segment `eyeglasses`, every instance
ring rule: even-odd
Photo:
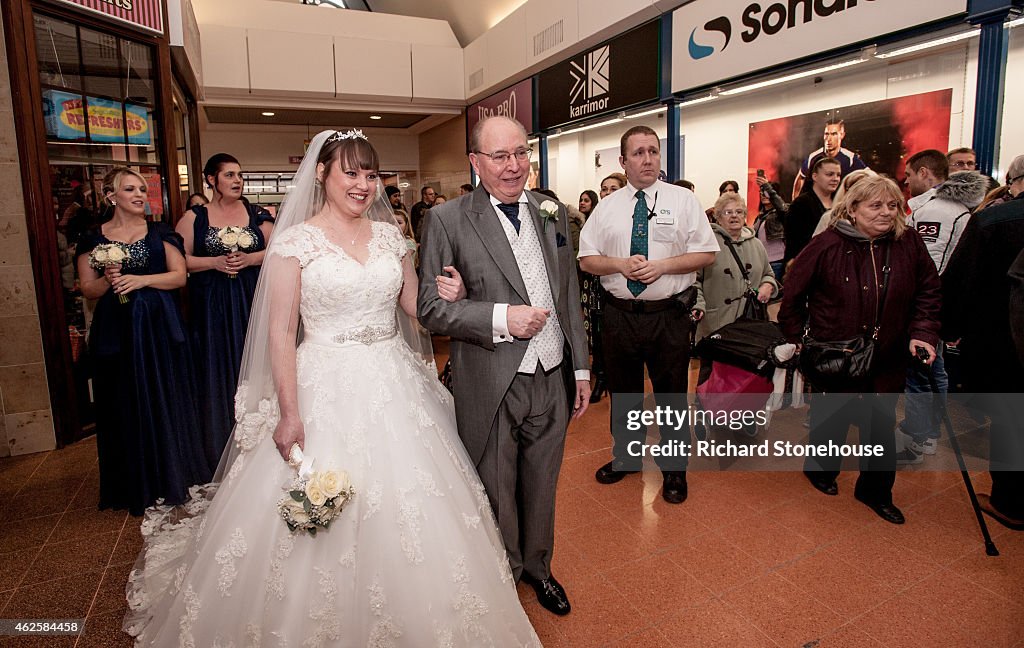
[[[747,214],[747,210],[743,209],[736,210],[725,210],[721,213],[726,216],[742,216]]]
[[[532,157],[533,148],[521,148],[511,153],[506,151],[496,151],[492,153],[488,153],[480,151],[475,151],[476,154],[485,156],[489,158],[495,163],[499,165],[505,165],[513,156],[519,161],[527,161]]]
[[[960,169],[976,169],[976,161],[971,161],[960,160],[952,163],[950,166]]]

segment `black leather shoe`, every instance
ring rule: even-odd
[[[665,501],[672,504],[679,504],[687,499],[688,491],[685,472],[681,471],[672,471],[663,473],[663,487],[662,496]]]
[[[838,487],[836,481],[821,477],[816,473],[804,471],[805,476],[814,488],[826,495],[833,496],[838,495]]]
[[[590,397],[590,403],[598,403],[606,390],[606,386],[603,377],[599,376],[597,378]]]
[[[571,611],[571,607],[564,589],[552,575],[546,579],[540,580],[534,579],[525,574],[523,579],[527,582],[534,588],[539,602],[544,608],[553,613],[560,616],[566,615]]]
[[[596,480],[602,484],[613,484],[619,482],[627,475],[636,473],[637,471],[616,470],[614,466],[614,461],[610,461],[598,469],[595,474]]]
[[[901,511],[896,506],[891,503],[874,503],[867,499],[859,496],[855,492],[855,498],[863,503],[873,510],[879,517],[888,522],[894,524],[905,524],[905,518]]]

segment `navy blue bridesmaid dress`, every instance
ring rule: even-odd
[[[203,433],[204,450],[211,465],[217,466],[234,424],[234,399],[251,308],[261,266],[251,266],[243,269],[234,277],[216,270],[190,273],[188,282],[190,330],[198,380],[200,422]],[[218,228],[210,227],[207,206],[196,206],[191,209],[195,215],[193,235],[193,257],[208,257],[225,255],[230,252],[217,237]],[[245,202],[250,222],[244,227],[255,243],[243,252],[257,252],[266,249],[266,242],[260,228],[261,223],[275,221],[268,211]]]
[[[133,515],[143,515],[144,509],[162,498],[167,505],[186,502],[189,486],[209,482],[213,470],[202,449],[191,356],[184,322],[173,291],[146,287],[129,293],[127,303],[122,304],[112,289],[98,299],[88,341],[93,369],[93,387],[96,409],[96,431],[100,473],[100,508],[127,509]],[[165,223],[149,223],[146,237],[127,246],[131,257],[122,267],[122,274],[159,274],[167,271],[165,241],[184,253],[182,239]],[[85,233],[77,246],[76,257],[88,253],[98,245],[111,242],[97,229]]]

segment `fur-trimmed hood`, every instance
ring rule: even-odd
[[[988,179],[980,173],[972,171],[955,172],[943,183],[936,188],[935,197],[961,203],[970,209],[974,209],[981,203],[988,191]]]

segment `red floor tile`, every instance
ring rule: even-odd
[[[689,646],[705,648],[776,648],[780,646],[763,634],[748,621],[720,600],[714,599],[704,606],[681,612],[671,616],[659,623],[657,627],[669,641],[670,645],[678,647]]]
[[[775,574],[768,574],[736,588],[722,596],[722,601],[746,619],[763,634],[783,646],[802,646],[829,634],[845,623],[845,619],[827,608],[804,590]]]
[[[890,583],[874,579],[842,562],[835,559],[834,555],[822,551],[806,557],[780,569],[776,573],[845,619],[851,619],[864,613],[897,594],[897,588]]]

